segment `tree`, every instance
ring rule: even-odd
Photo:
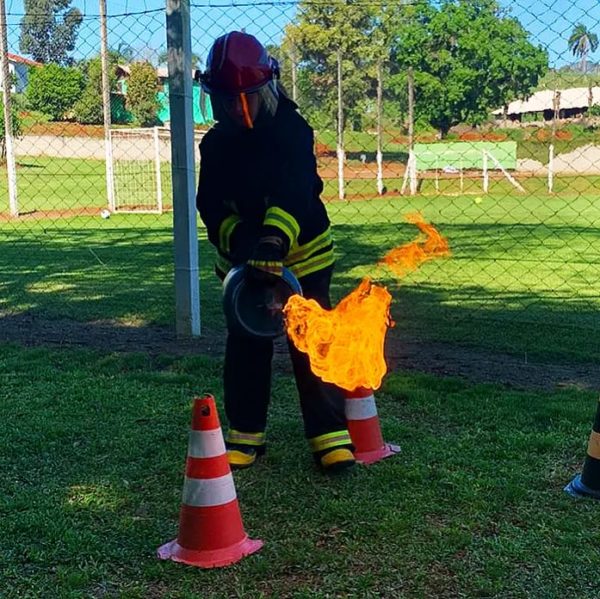
[[[192,52],[191,58],[192,68],[201,68],[203,63],[202,59],[199,54]],[[168,51],[161,51],[158,55],[157,61],[159,65],[166,65],[168,61]]]
[[[61,120],[67,111],[71,109],[80,97],[85,84],[83,72],[74,67],[62,67],[56,64],[49,64],[40,67],[36,67],[31,70],[28,86],[25,94],[29,108],[47,114],[54,120]]]
[[[296,79],[299,94],[302,99],[302,108],[309,118],[318,125],[329,126],[338,120],[338,59],[341,55],[341,83],[344,108],[344,120],[357,128],[361,128],[367,102],[367,93],[372,84],[374,69],[370,56],[371,45],[369,39],[373,26],[373,5],[357,0],[332,0],[326,4],[307,1],[300,3],[297,22],[287,27],[282,48],[293,48],[296,71],[293,75]],[[289,70],[290,79],[293,73]]]
[[[587,59],[590,52],[594,52],[597,50],[599,43],[598,36],[587,29],[585,25],[579,23],[574,28],[568,40],[568,45],[573,54],[581,59],[581,71],[585,74],[587,71]]]
[[[73,61],[69,54],[75,47],[78,30],[83,18],[81,12],[76,8],[70,8],[71,0],[24,0],[25,14],[21,21],[20,28],[19,48],[21,52],[31,55],[34,60],[44,63],[56,63],[62,65],[71,65]]]
[[[84,62],[80,66],[85,78],[85,87],[80,98],[73,107],[75,117],[78,122],[89,124],[103,124],[102,69],[101,58],[98,56]],[[114,52],[109,52],[109,90],[114,91],[117,85],[116,66],[118,63],[118,55]]]
[[[157,121],[157,113],[160,107],[157,97],[158,83],[158,79],[154,67],[148,62],[136,62],[131,65],[131,72],[127,84],[127,107],[141,126],[153,126]]]
[[[548,68],[548,57],[546,51],[530,42],[528,33],[517,20],[501,10],[497,0],[443,0],[440,4],[423,0],[416,0],[414,6],[406,7],[406,19],[399,20],[391,50],[394,76],[391,81],[401,102],[406,95],[406,69],[413,66],[415,82],[415,114],[417,121],[425,121],[439,129],[443,137],[453,125],[463,122],[476,125],[486,121],[491,109],[500,107],[517,98],[529,95]]]
[[[4,120],[4,106],[2,101],[0,98],[0,159],[4,162],[6,158],[6,144]],[[17,106],[14,103],[11,108],[12,133],[14,137],[20,137],[22,133],[22,123]]]

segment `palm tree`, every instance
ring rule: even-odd
[[[586,26],[580,23],[575,26],[571,35],[569,38],[568,43],[569,48],[575,56],[581,57],[581,69],[584,74],[587,70],[587,57],[590,52],[595,52],[599,44],[598,36],[588,30]]]

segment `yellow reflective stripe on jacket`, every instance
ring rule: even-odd
[[[289,265],[301,261],[309,257],[313,254],[323,249],[333,243],[330,226],[327,230],[309,242],[303,245],[297,245],[293,246],[285,259],[284,264]]]
[[[229,443],[241,444],[242,445],[259,446],[265,444],[266,434],[263,432],[254,433],[242,432],[231,428],[227,433],[226,440]]]
[[[239,216],[235,214],[232,214],[224,219],[221,224],[219,228],[219,248],[226,253],[230,253],[230,239],[232,234],[235,227],[241,220]]]
[[[275,226],[286,234],[290,241],[290,246],[294,245],[300,233],[300,227],[296,219],[290,214],[281,208],[276,206],[271,206],[266,211],[263,225]]]
[[[317,452],[332,448],[352,444],[348,430],[340,430],[315,437],[309,440],[310,445],[313,452]]]
[[[302,262],[289,266],[289,268],[296,277],[299,278],[306,276],[329,266],[333,265],[335,261],[335,257],[333,249],[308,259]]]

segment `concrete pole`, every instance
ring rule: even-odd
[[[19,216],[17,185],[16,166],[13,139],[13,130],[11,104],[11,80],[8,57],[7,25],[6,16],[5,0],[0,0],[0,62],[2,82],[4,121],[5,144],[7,168],[9,201],[9,207],[11,216],[15,217]]]
[[[190,0],[167,0],[166,18],[167,32],[169,95],[171,122],[171,136],[175,273],[176,335],[181,338],[200,336],[200,319],[197,219],[195,200],[195,179],[193,100],[191,54]]]
[[[114,184],[114,169],[111,138],[110,136],[111,116],[110,84],[108,54],[107,27],[106,0],[99,0],[100,24],[101,54],[102,87],[103,109],[104,135],[105,141],[105,165],[107,194],[108,206],[111,212],[115,211]]]

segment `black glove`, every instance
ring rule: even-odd
[[[268,235],[260,238],[250,258],[247,263],[247,274],[249,278],[259,281],[266,282],[275,282],[283,275],[283,259],[285,255],[285,246],[283,240],[278,235]]]

